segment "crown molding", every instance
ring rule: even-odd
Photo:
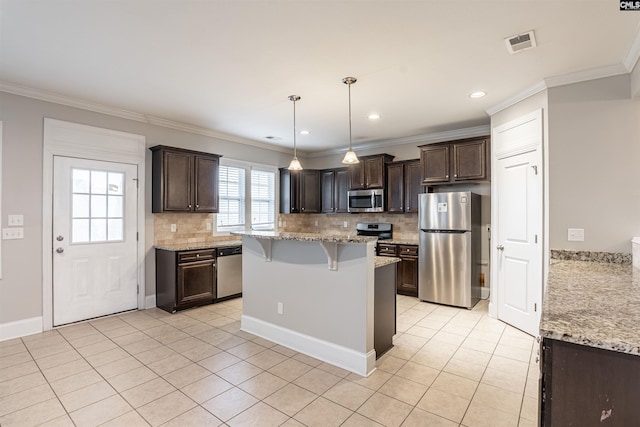
[[[522,91],[517,93],[498,104],[485,110],[489,116],[491,116],[516,104],[530,97],[547,89],[546,81],[542,81]]]
[[[640,25],[639,27],[636,36],[628,53],[624,59],[623,63],[629,73],[631,73],[638,62],[640,58]]]
[[[545,85],[549,88],[598,79],[624,74],[629,72],[624,64],[621,63],[612,65],[595,68],[567,74],[549,77],[544,79]]]
[[[402,145],[411,144],[417,144],[422,145],[439,142],[488,135],[490,134],[490,125],[479,126],[440,132],[390,139],[378,140],[352,146],[354,150],[363,150]],[[327,150],[312,153],[305,156],[308,158],[313,158],[345,153],[348,149],[346,148]]]
[[[0,81],[0,92],[4,92],[12,94],[80,109],[130,120],[209,137],[214,138],[228,142],[238,143],[259,148],[290,154],[294,151],[287,148],[247,139],[215,131],[197,126],[148,115],[116,107],[101,104],[55,93],[40,90],[7,82]]]

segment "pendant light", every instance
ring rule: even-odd
[[[291,95],[287,98],[293,102],[293,132],[294,152],[294,156],[288,168],[290,170],[294,170],[298,171],[303,169],[300,162],[297,157],[296,136],[296,122],[295,105],[296,101],[300,100],[302,97],[295,95]]]
[[[351,84],[353,84],[358,80],[354,77],[345,77],[342,81],[343,83],[348,85],[349,91],[349,149],[346,153],[342,161],[343,164],[356,164],[360,162],[356,155],[352,148],[352,135],[351,112],[351,95],[350,88]]]

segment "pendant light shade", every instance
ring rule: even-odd
[[[345,77],[342,81],[343,83],[348,85],[349,101],[349,149],[346,153],[342,161],[343,164],[356,164],[360,162],[352,148],[352,139],[351,100],[351,95],[350,88],[351,84],[353,84],[358,80],[354,77]]]
[[[288,167],[289,170],[294,170],[298,171],[303,169],[301,164],[297,157],[296,136],[296,114],[295,105],[296,101],[300,100],[302,97],[295,95],[291,95],[287,98],[293,102],[293,132],[294,152],[294,156],[290,163]]]

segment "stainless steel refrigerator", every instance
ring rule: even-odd
[[[419,287],[418,296],[420,300],[462,307],[471,308],[479,301],[481,292],[480,285],[480,205],[481,197],[477,194],[468,191],[464,192],[428,193],[419,195]]]

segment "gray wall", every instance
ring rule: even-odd
[[[640,100],[631,100],[630,75],[622,75],[549,89],[549,109],[550,247],[554,249],[585,250],[631,253],[631,237],[640,235]],[[585,228],[585,242],[567,242],[567,230],[569,228]]]
[[[42,316],[42,199],[43,123],[45,117],[138,134],[146,136],[146,146],[168,145],[221,154],[225,157],[281,167],[287,165],[291,158],[289,154],[175,130],[158,126],[0,92],[0,119],[3,123],[2,190],[2,227],[7,227],[7,214],[24,214],[24,240],[2,240],[2,279],[0,283],[0,324]],[[146,295],[155,294],[154,260],[152,251],[153,239],[153,217],[151,213],[151,156],[148,152],[145,181],[146,197]]]

